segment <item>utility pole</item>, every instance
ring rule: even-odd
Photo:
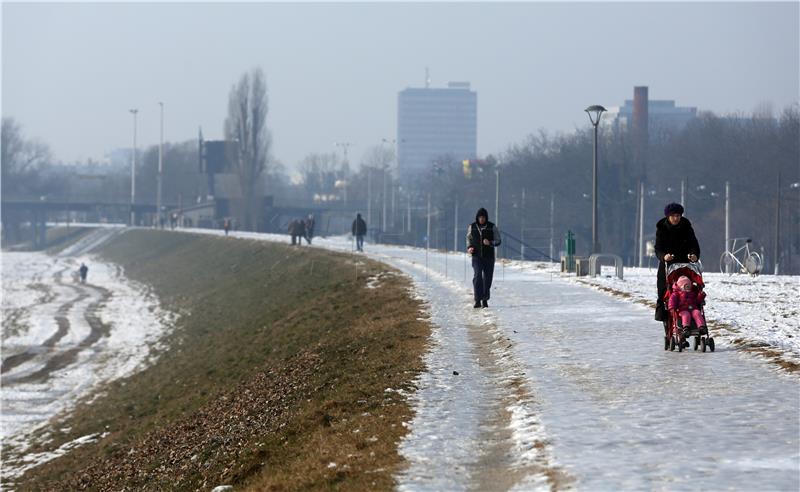
[[[728,180],[725,183],[725,209],[724,213],[725,219],[725,250],[728,251],[730,250],[730,223],[729,218],[730,202],[729,204],[730,196],[730,186]],[[726,266],[729,270],[730,265]],[[730,273],[730,271],[726,271],[725,273]]]
[[[639,230],[638,234],[639,238],[638,246],[639,266],[641,269],[643,266],[643,262],[645,253],[644,250],[644,242],[643,238],[644,226],[644,186],[643,182],[640,182],[640,188],[639,193],[640,197],[639,210]]]
[[[520,232],[520,242],[521,240],[520,249],[520,261],[525,259],[524,231],[525,221],[526,212],[525,214],[525,189],[523,186],[521,194],[521,209]]]
[[[156,228],[160,227],[162,223],[161,217],[162,211],[162,192],[163,170],[163,139],[164,117],[164,103],[159,101],[160,111],[160,136],[158,154],[158,170],[157,181]]]
[[[387,167],[385,164],[383,167],[383,181],[382,204],[382,223],[381,228],[382,232],[386,232],[387,218],[387,188],[386,190],[387,182]],[[396,149],[397,139],[391,139],[383,138],[381,143],[387,143],[391,145],[392,151],[392,161],[396,160],[397,153]]]
[[[372,168],[368,166],[367,170],[368,176],[368,183],[367,212],[367,216],[368,230],[371,226],[372,222],[371,218],[372,212],[372,198],[371,194],[372,178]]]
[[[550,257],[551,261],[554,261],[554,194],[555,193],[551,192],[550,203]]]
[[[682,179],[684,180],[681,180],[681,204],[684,208],[684,215],[686,212],[687,207],[686,200],[686,192],[685,194],[686,186],[686,179]]]
[[[137,136],[137,119],[138,109],[130,109],[129,111],[133,116],[134,125],[133,128],[133,148],[131,166],[131,186],[130,209],[130,226],[136,226],[134,207],[135,197],[135,181],[136,159],[136,154],[137,146],[136,142]]]
[[[349,142],[334,142],[335,147],[341,147],[343,150],[343,163],[346,164],[349,170],[348,150],[353,144]],[[346,176],[344,180],[343,191],[343,203],[346,208],[347,202],[348,200],[347,195],[348,179]]]
[[[459,251],[458,242],[458,228],[459,230],[458,219],[459,205],[458,200],[455,201],[454,222],[454,251]]]

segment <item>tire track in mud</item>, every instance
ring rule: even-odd
[[[36,347],[29,347],[25,352],[7,357],[2,363],[0,367],[0,373],[5,373],[18,366],[32,359],[43,352],[53,348],[69,331],[70,327],[68,315],[75,304],[89,297],[89,293],[81,290],[72,285],[66,284],[62,281],[63,273],[69,270],[69,268],[64,268],[56,273],[53,278],[55,283],[63,287],[68,287],[79,294],[60,306],[54,318],[57,324],[57,331],[40,345]],[[44,284],[37,283],[30,286],[36,286],[36,290],[44,290],[48,291],[51,299],[56,297],[51,288]],[[8,378],[6,382],[13,381],[13,378]]]
[[[59,330],[38,347],[29,349],[24,353],[12,356],[3,361],[2,368],[3,373],[28,361],[45,351],[51,351],[55,346],[70,330],[68,315],[74,305],[92,296],[90,290],[95,291],[98,295],[97,299],[86,307],[83,316],[90,328],[90,334],[75,346],[63,351],[57,352],[49,358],[42,368],[30,374],[18,378],[12,377],[5,377],[6,384],[41,383],[52,377],[53,373],[75,362],[82,351],[92,346],[104,336],[108,336],[110,332],[110,325],[104,324],[99,317],[99,310],[112,296],[111,291],[102,287],[90,284],[71,285],[63,282],[63,274],[70,268],[66,268],[56,273],[54,277],[55,282],[62,286],[72,289],[79,293],[77,297],[60,306],[55,317]]]
[[[543,428],[535,416],[538,412],[535,399],[526,386],[524,372],[514,363],[510,349],[514,345],[496,326],[494,322],[488,319],[479,325],[474,323],[467,326],[468,335],[481,366],[498,384],[501,394],[500,399],[493,404],[492,415],[482,425],[481,441],[486,444],[475,468],[481,472],[475,474],[469,489],[476,490],[510,490],[520,487],[524,489],[535,486],[553,491],[562,490],[574,481],[566,472],[553,464],[552,453]],[[515,436],[514,425],[521,425],[520,416],[527,433],[539,436],[531,440]],[[513,408],[527,415],[515,416]]]

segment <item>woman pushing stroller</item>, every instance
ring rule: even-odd
[[[679,203],[669,203],[664,210],[664,216],[656,225],[656,239],[654,247],[655,253],[659,261],[657,276],[657,289],[658,293],[655,319],[665,322],[665,330],[668,330],[664,298],[667,291],[666,266],[675,263],[685,263],[698,261],[700,254],[700,248],[690,221],[683,216],[684,208]]]

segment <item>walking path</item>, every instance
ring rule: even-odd
[[[400,450],[410,465],[398,478],[402,490],[501,490],[562,489],[571,485],[584,490],[648,489],[695,490],[798,490],[800,483],[800,392],[797,376],[784,373],[768,363],[720,342],[716,352],[664,352],[662,325],[652,320],[652,310],[539,272],[497,267],[489,310],[474,310],[471,304],[471,271],[464,273],[464,256],[403,247],[368,245],[366,254],[410,274],[428,307],[435,327],[433,346],[426,358],[428,372],[419,378],[419,391],[412,397],[418,410]],[[348,244],[340,238],[319,242],[322,246],[345,250]]]

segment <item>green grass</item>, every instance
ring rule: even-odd
[[[152,231],[132,231],[112,240],[103,250],[104,257],[123,266],[128,277],[151,285],[166,307],[182,314],[157,361],[146,370],[109,385],[103,396],[80,406],[54,428],[69,427],[69,432],[52,432],[52,441],[35,449],[50,449],[80,436],[98,432],[110,432],[104,440],[80,448],[25,475],[17,488],[21,490],[90,488],[95,490],[146,489],[196,490],[225,483],[260,490],[340,489],[351,490],[391,489],[393,473],[402,465],[396,446],[412,413],[405,400],[385,388],[411,388],[414,377],[422,370],[421,358],[429,332],[428,323],[419,320],[419,304],[408,296],[409,280],[397,275],[384,275],[378,289],[365,289],[367,277],[388,270],[386,266],[346,255],[263,242]]]

